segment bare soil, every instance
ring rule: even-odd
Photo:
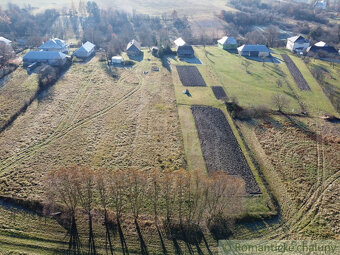
[[[206,84],[201,74],[197,68],[196,66],[176,66],[180,79],[184,87],[185,86],[192,86],[196,87],[197,86],[206,87]]]
[[[281,55],[285,62],[289,70],[300,90],[311,90],[307,82],[296,65],[295,64],[287,54],[281,54]]]
[[[252,194],[257,193],[261,193],[261,192],[252,172],[251,171],[235,137],[230,126],[229,125],[224,114],[220,109],[204,106],[193,106],[191,107],[200,141],[203,154],[206,164],[208,172],[215,171],[224,171],[231,175],[239,176],[243,178],[246,184],[246,192]]]
[[[228,97],[225,92],[224,88],[220,86],[213,86],[211,87],[214,94],[217,100],[218,99],[220,100],[223,99],[227,100],[228,98]]]

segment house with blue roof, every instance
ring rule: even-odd
[[[57,51],[68,54],[68,44],[66,44],[66,42],[60,39],[56,38],[52,39],[51,39],[42,44],[38,49],[40,50],[47,51]]]
[[[23,58],[23,60],[24,66],[28,66],[34,63],[43,64],[47,64],[53,66],[62,66],[66,64],[67,62],[68,56],[65,54],[61,52],[57,51],[29,51]]]

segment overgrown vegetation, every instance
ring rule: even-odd
[[[176,171],[159,171],[155,170],[146,172],[141,170],[129,169],[112,171],[102,170],[95,172],[84,167],[72,166],[52,171],[47,176],[45,184],[46,204],[45,212],[53,212],[62,208],[61,215],[66,215],[69,223],[65,226],[69,237],[69,254],[80,254],[82,248],[77,227],[77,219],[81,213],[85,213],[88,217],[89,228],[87,250],[89,254],[96,254],[95,236],[93,231],[93,208],[100,209],[101,216],[96,215],[104,220],[107,236],[105,248],[107,252],[113,253],[114,248],[111,241],[111,231],[114,235],[118,230],[123,254],[128,254],[128,248],[126,244],[126,237],[121,226],[122,218],[132,215],[133,220],[140,243],[141,254],[148,254],[147,247],[139,223],[141,214],[154,214],[154,225],[158,230],[161,246],[164,247],[162,232],[166,233],[166,238],[174,242],[174,246],[178,249],[177,240],[183,240],[190,251],[193,244],[200,251],[200,244],[204,237],[203,230],[206,223],[216,240],[227,238],[231,233],[231,226],[233,219],[243,213],[243,206],[244,186],[237,182],[233,178],[222,172],[211,172],[209,177],[200,171],[188,172],[184,169]],[[115,220],[112,225],[108,221],[108,215],[114,215]],[[221,229],[220,222],[224,222]]]

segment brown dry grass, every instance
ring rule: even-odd
[[[337,199],[339,192],[340,177],[339,173],[340,157],[339,153],[340,149],[340,144],[338,140],[340,129],[334,124],[328,123],[322,120],[314,118],[295,118],[288,120],[282,117],[277,119],[260,124],[255,130],[257,138],[279,179],[274,181],[284,183],[285,190],[280,195],[289,197],[293,204],[283,206],[286,221],[280,229],[285,232],[281,232],[276,229],[272,236],[277,238],[305,236],[317,238],[332,237],[339,235],[339,219],[336,212],[340,211],[340,206]]]
[[[108,76],[99,60],[95,58],[86,64],[74,64],[71,68],[50,91],[42,101],[33,103],[24,115],[17,119],[12,127],[0,135],[0,160],[0,193],[6,195],[13,195],[21,197],[37,197],[41,191],[40,183],[45,173],[52,169],[65,165],[74,164],[86,165],[94,168],[105,167],[110,169],[130,167],[143,168],[168,168],[176,169],[184,166],[184,156],[182,138],[180,132],[171,75],[162,67],[159,72],[150,72],[146,75],[142,74],[144,70],[150,71],[151,65],[155,60],[138,63],[131,69],[121,70],[120,79],[116,80]]]

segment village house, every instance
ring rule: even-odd
[[[224,36],[224,37],[217,41],[218,42],[218,46],[223,49],[228,50],[236,50],[237,48],[237,43],[236,39],[232,37]]]
[[[68,56],[61,52],[57,51],[29,51],[23,58],[24,67],[25,66],[35,63],[43,64],[41,63],[47,64],[53,66],[62,66],[66,64],[68,57]]]
[[[185,42],[182,38],[179,38],[174,41],[176,48],[177,56],[180,58],[194,58],[194,51],[193,47]]]
[[[0,44],[1,42],[6,44],[7,45],[11,46],[12,41],[6,38],[1,36],[0,39]]]
[[[270,56],[270,51],[267,46],[263,45],[243,45],[237,48],[237,49],[240,56],[253,57],[266,57]]]
[[[142,54],[140,43],[133,39],[133,40],[128,43],[126,50],[128,56],[131,57],[136,57],[142,55],[143,53]]]
[[[338,51],[333,47],[322,41],[319,42],[307,48],[306,53],[307,51],[307,55],[312,56],[325,57],[330,57],[338,55]]]
[[[287,39],[287,43],[286,48],[294,52],[302,52],[306,50],[310,45],[310,42],[302,36],[300,35],[292,37],[291,37]]]
[[[84,59],[89,57],[93,55],[95,51],[95,45],[88,41],[84,44],[78,49],[73,53],[73,56],[77,56],[75,57],[80,58]]]
[[[63,40],[56,38],[52,39],[51,39],[42,44],[38,49],[40,50],[47,51],[57,51],[68,54],[68,45]]]

